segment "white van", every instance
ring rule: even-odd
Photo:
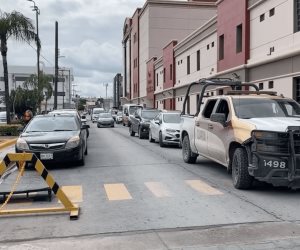
[[[130,124],[130,116],[132,116],[138,108],[139,109],[143,109],[143,106],[138,104],[125,104],[123,105],[122,118],[122,122],[123,126],[130,126],[131,122]]]
[[[104,108],[93,108],[91,118],[92,116],[92,120],[93,124],[95,121],[96,123],[99,117],[100,112],[101,113],[105,113],[105,112]]]

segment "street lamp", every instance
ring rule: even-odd
[[[36,39],[37,45],[37,80],[39,83],[40,75],[40,64],[39,66],[40,62],[39,63],[40,59],[40,51],[39,34],[38,19],[38,15],[40,15],[40,10],[37,5],[36,7],[35,1],[31,0],[28,0],[26,1],[33,2],[34,6],[32,8],[34,9],[32,10],[36,12],[36,25],[37,33],[36,31],[37,38],[36,36],[37,41]]]

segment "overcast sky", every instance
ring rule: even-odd
[[[144,6],[145,0],[35,0],[36,5],[40,8],[39,25],[39,35],[42,43],[41,60],[48,66],[54,66],[55,21],[58,21],[59,31],[59,41],[60,55],[65,57],[59,58],[59,67],[72,67],[74,71],[74,83],[78,85],[76,88],[81,96],[90,97],[105,97],[105,90],[104,83],[109,83],[108,92],[108,96],[112,96],[112,87],[113,77],[118,73],[123,73],[122,64],[122,34],[124,21],[126,17],[131,17],[136,8]],[[36,51],[27,44],[23,44],[9,41],[8,46],[8,65],[13,65],[36,66]],[[18,11],[32,19],[35,25],[35,13],[30,8],[34,4],[26,0],[0,0],[0,11],[5,12]],[[32,45],[35,48],[34,42]]]

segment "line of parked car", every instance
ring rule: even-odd
[[[128,126],[130,136],[135,136],[136,133],[140,139],[149,139],[149,142],[158,142],[161,148],[167,145],[176,145],[181,146],[180,139],[180,122],[181,120],[179,111],[164,111],[156,109],[145,109],[139,105],[128,104],[123,106],[123,116],[122,120],[123,126]]]

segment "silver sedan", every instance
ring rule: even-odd
[[[154,142],[154,141],[158,142],[161,147],[165,146],[167,144],[180,145],[180,120],[181,122],[180,113],[178,112],[162,112],[156,116],[150,123],[149,140],[150,142]]]
[[[97,126],[98,128],[103,127],[114,127],[114,120],[111,114],[112,113],[101,113],[100,112],[99,117],[97,121]]]

